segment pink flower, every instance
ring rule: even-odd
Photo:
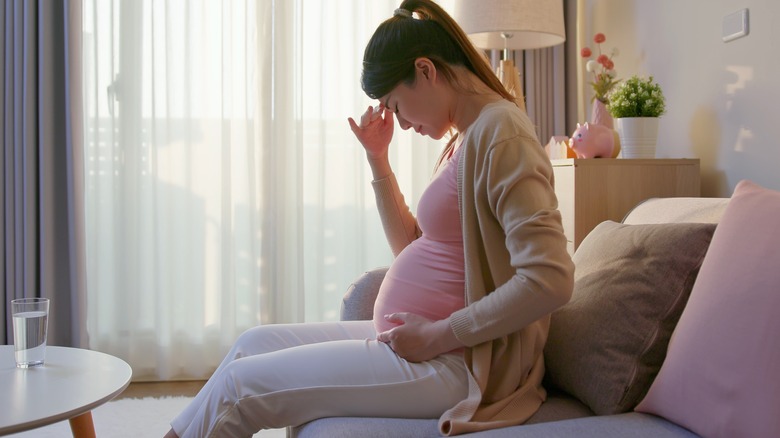
[[[593,99],[597,99],[607,104],[609,93],[620,80],[616,79],[616,75],[612,58],[618,53],[616,48],[609,55],[602,53],[601,44],[607,40],[603,33],[597,33],[593,39],[597,46],[596,48],[598,55],[595,60],[591,59],[586,63],[586,70],[593,74],[593,82],[591,82],[594,92]],[[587,59],[594,55],[593,51],[588,47],[583,47],[580,52],[580,56]]]

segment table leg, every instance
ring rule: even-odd
[[[78,416],[69,419],[71,430],[74,438],[96,438],[96,436],[91,411],[87,411],[87,412]]]

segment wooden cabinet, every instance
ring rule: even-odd
[[[588,233],[597,225],[606,220],[621,221],[628,212],[641,201],[655,197],[700,197],[700,165],[698,159],[599,159],[568,159],[552,160],[555,179],[555,191],[557,195],[565,233],[569,242],[569,250],[572,254]]]

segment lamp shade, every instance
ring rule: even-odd
[[[514,50],[539,48],[557,45],[565,41],[565,31],[563,11],[563,0],[455,0],[452,15],[477,47],[484,49],[506,49]],[[510,38],[503,38],[501,33],[512,34]]]

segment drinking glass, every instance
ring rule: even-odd
[[[49,311],[49,298],[23,298],[11,300],[14,338],[14,347],[16,366],[20,368],[25,368],[43,365],[45,358],[45,352],[47,341],[47,326]]]

